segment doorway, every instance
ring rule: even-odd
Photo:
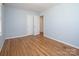
[[[39,16],[27,15],[27,18],[26,21],[27,19],[26,23],[27,21],[26,26],[27,35],[39,35],[39,34],[43,35],[44,31],[44,16]]]
[[[43,35],[44,33],[44,17],[42,16],[40,16],[40,34]]]

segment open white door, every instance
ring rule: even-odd
[[[36,35],[40,34],[40,16],[34,16],[34,21],[33,19],[34,27],[33,25],[34,31],[33,29],[33,34]]]
[[[26,23],[27,35],[33,35],[33,16],[31,15],[27,15]]]

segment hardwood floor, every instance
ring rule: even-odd
[[[79,50],[75,48],[69,46],[56,41],[43,37],[43,35],[39,35],[37,36],[30,36],[19,38],[10,39],[6,40],[0,54],[2,56],[78,56],[79,54]]]

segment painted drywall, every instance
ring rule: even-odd
[[[2,26],[1,23],[1,6],[0,9],[0,36],[1,34],[1,29],[2,31],[1,26]]]
[[[5,39],[2,37],[4,36],[0,36],[0,49],[2,49]]]
[[[27,29],[28,27],[26,25],[27,21],[26,23],[27,15],[40,15],[38,13],[31,11],[29,11],[17,8],[5,6],[5,38],[9,38],[19,36],[27,35]]]
[[[4,7],[1,3],[0,6],[0,14],[1,18],[0,16],[1,24],[1,29],[0,42],[0,49],[1,49],[4,43],[4,40],[5,42],[3,31],[4,33],[4,17],[3,19],[4,15]]]
[[[54,6],[46,11],[40,14],[43,15],[44,15],[45,19],[45,23],[44,21],[45,25],[45,30],[44,28],[45,32],[45,35],[49,37],[56,38],[57,40],[64,41],[65,42],[76,46],[79,47],[79,4],[69,4],[65,3],[67,4],[59,4]]]
[[[3,43],[1,42],[3,42],[2,37],[1,35],[0,37],[0,50],[1,48]]]

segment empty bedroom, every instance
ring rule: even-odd
[[[0,3],[0,56],[79,56],[79,3]]]

